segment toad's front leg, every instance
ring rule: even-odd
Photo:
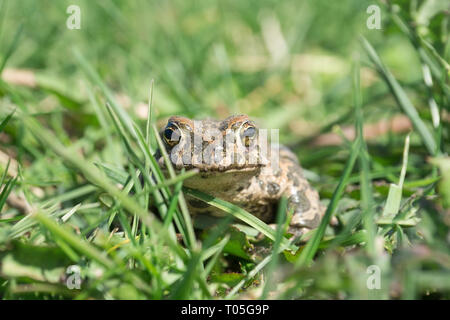
[[[298,237],[304,234],[308,231],[317,227],[324,213],[324,207],[321,205],[318,192],[312,188],[304,176],[303,171],[299,163],[295,154],[285,147],[279,148],[279,161],[278,166],[269,165],[263,168],[260,175],[255,179],[259,182],[268,182],[262,184],[266,186],[265,197],[271,201],[272,203],[278,201],[281,197],[285,197],[288,201],[287,206],[288,212],[293,213],[290,220],[288,232]],[[270,187],[275,185],[276,188]],[[255,181],[254,185],[258,184]]]
[[[285,190],[285,196],[288,200],[288,211],[293,213],[290,222],[288,232],[293,234],[295,236],[302,236],[304,233],[317,227],[319,224],[324,212],[323,207],[320,202],[319,196],[317,191],[311,188],[307,181],[301,176],[302,182],[297,186],[291,186]]]
[[[318,192],[312,188],[304,176],[303,171],[295,155],[288,149],[284,147],[280,149],[280,168],[282,173],[284,184],[282,193],[278,196],[283,196],[287,198],[288,202],[288,212],[292,212],[292,217],[290,221],[288,232],[296,236],[301,236],[306,232],[317,227],[325,211],[323,206],[321,205]]]

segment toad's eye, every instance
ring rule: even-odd
[[[242,128],[240,136],[241,136],[241,140],[242,140],[246,147],[250,146],[251,141],[255,138],[256,134],[257,131],[255,127],[251,125],[248,126],[243,128]]]
[[[171,147],[172,147],[179,143],[179,142],[181,138],[180,130],[176,127],[174,125],[170,125],[166,127],[163,133],[163,136],[166,143]]]

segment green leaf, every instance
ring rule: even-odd
[[[398,212],[399,210],[402,197],[402,188],[395,184],[390,184],[390,186],[386,204],[383,211],[383,216],[395,216]]]
[[[223,283],[228,285],[229,286],[234,286],[246,277],[245,276],[244,274],[233,272],[229,272],[231,273],[219,273],[221,274],[213,273],[211,275],[210,280],[214,282]]]
[[[384,217],[394,217],[399,211],[402,197],[402,193],[404,181],[407,169],[409,148],[409,134],[405,139],[402,167],[399,179],[398,185],[394,184],[390,185],[388,196],[382,215]]]
[[[227,230],[230,235],[230,239],[226,244],[223,251],[225,252],[244,259],[252,261],[253,260],[251,256],[253,248],[253,245],[249,242],[245,233],[232,226]]]

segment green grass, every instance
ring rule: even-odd
[[[82,14],[80,31],[65,28],[67,1],[0,1],[0,150],[0,298],[5,299],[392,299],[448,299],[450,295],[450,187],[449,74],[450,42],[448,32],[449,18],[440,1],[400,1],[387,6],[381,3],[382,30],[366,29],[367,8],[373,1],[346,0],[336,3],[324,0],[306,1],[200,1],[191,6],[184,1],[105,1],[95,5],[90,1],[78,1]],[[163,152],[168,172],[162,171],[153,155],[162,144],[157,132],[169,115],[223,118],[234,113],[247,113],[263,127],[280,129],[280,141],[292,147],[327,209],[319,227],[295,243],[285,233],[289,219],[285,199],[279,202],[276,230],[236,205],[182,185],[184,180],[199,173],[195,170],[176,172]],[[188,195],[226,212],[225,217],[214,221],[204,218],[196,229],[185,201]],[[375,124],[402,115],[411,122],[411,130],[383,133],[366,140],[364,133]],[[340,144],[320,146],[314,143],[318,136],[333,132],[343,138]],[[381,271],[381,289],[369,289],[367,285],[373,264]],[[68,267],[75,265],[80,269],[81,286],[72,286],[74,275]],[[13,69],[30,70],[32,79],[26,78]],[[342,135],[349,128],[356,132],[353,140]],[[11,71],[23,81],[11,79]]]

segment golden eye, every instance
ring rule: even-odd
[[[256,135],[257,130],[256,129],[254,126],[250,125],[247,125],[249,126],[243,128],[240,135],[241,139],[246,147],[249,147],[252,140],[253,140]]]
[[[172,147],[179,143],[181,139],[181,134],[179,129],[175,126],[171,124],[165,128],[165,129],[163,133],[163,137],[166,143],[171,147]]]

